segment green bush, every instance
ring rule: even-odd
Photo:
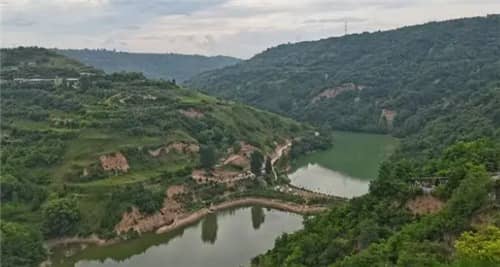
[[[1,220],[0,223],[0,236],[1,248],[0,252],[1,264],[4,267],[36,267],[46,258],[46,251],[43,245],[43,240],[41,234],[37,229],[33,229],[33,226],[28,226],[12,222],[8,222]]]
[[[78,207],[76,198],[66,197],[62,198],[49,199],[47,203],[45,203],[43,207],[44,229],[47,236],[52,237],[58,237],[60,236],[74,234],[81,217]]]

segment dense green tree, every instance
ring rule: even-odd
[[[3,174],[5,175],[0,175],[0,198],[2,201],[17,200],[19,195],[19,191],[23,189],[23,184],[15,177],[9,174]]]
[[[70,197],[61,198],[49,199],[47,203],[43,207],[44,227],[47,235],[54,237],[61,236],[69,234],[73,234],[76,229],[81,216],[78,208],[77,199]]]
[[[15,202],[19,201],[27,203],[31,203],[36,206],[40,205],[46,197],[47,193],[44,188],[33,183],[29,181],[24,181],[7,173],[0,176],[0,199],[3,201],[11,201]]]
[[[455,247],[460,258],[471,259],[484,261],[493,262],[500,264],[500,228],[493,226],[488,226],[476,232],[465,232],[461,235],[459,239],[455,241]]]
[[[447,245],[443,240],[452,237],[456,237],[462,232],[470,227],[470,221],[480,211],[488,208],[489,194],[492,190],[491,179],[485,167],[497,156],[490,151],[497,149],[498,145],[482,145],[483,139],[475,142],[459,143],[450,147],[439,158],[430,158],[428,164],[417,164],[404,159],[396,159],[386,162],[380,167],[379,178],[371,182],[369,194],[351,200],[344,206],[334,208],[330,211],[305,220],[303,231],[283,236],[276,241],[275,248],[253,260],[255,266],[348,266],[352,267],[367,266],[439,266],[446,263],[451,256]],[[457,184],[450,182],[450,194],[444,207],[440,212],[418,218],[409,214],[405,204],[419,195],[411,178],[431,171],[435,174],[453,175]]]
[[[200,147],[200,163],[203,168],[207,170],[208,170],[212,169],[214,165],[215,165],[217,160],[216,156],[216,152],[215,148],[211,145],[204,145]]]
[[[0,243],[1,241],[0,250],[0,262],[3,267],[33,267],[38,266],[45,259],[46,253],[45,249],[43,246],[43,240],[39,231],[33,229],[33,226],[26,226],[18,223],[2,221],[0,223]]]
[[[265,166],[265,171],[267,175],[269,175],[273,174],[273,171],[272,160],[270,156],[268,156],[266,157]]]
[[[250,164],[251,172],[258,176],[262,175],[262,169],[264,161],[264,157],[262,153],[260,151],[256,150],[257,151],[252,152],[250,159]]]
[[[241,148],[241,146],[240,142],[234,142],[232,146],[233,152],[234,153],[236,154],[240,152]]]
[[[437,242],[422,241],[424,242],[408,242],[404,243],[400,249],[400,253],[396,265],[399,266],[429,266],[429,267],[437,265],[445,260],[445,246]]]

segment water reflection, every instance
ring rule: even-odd
[[[264,210],[262,207],[258,206],[255,206],[251,208],[252,225],[255,230],[259,229],[262,224],[264,223],[265,219],[265,215]]]
[[[217,216],[214,212],[214,214],[209,214],[203,219],[201,229],[201,238],[203,242],[207,243],[214,244],[217,239],[218,224],[217,223]]]
[[[301,167],[291,174],[289,176],[292,184],[311,190],[332,195],[349,198],[359,196],[367,193],[369,188],[369,181],[355,178],[341,172],[329,169],[317,164],[312,164],[310,163],[305,166]]]
[[[92,246],[69,257],[64,256],[64,250],[55,251],[51,258],[55,267],[134,267],[138,266],[157,267],[171,266],[180,267],[202,267],[248,266],[251,258],[271,248],[276,238],[285,232],[291,232],[302,228],[302,216],[275,210],[265,210],[260,207],[253,209],[246,207],[216,212],[198,222],[179,231],[159,235],[152,233],[143,235],[139,238],[104,247]]]

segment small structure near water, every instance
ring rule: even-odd
[[[418,177],[410,179],[413,183],[414,186],[419,188],[421,189],[423,193],[428,195],[435,191],[436,187],[440,185],[445,184],[449,181],[447,177],[435,176],[432,177]]]

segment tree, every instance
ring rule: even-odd
[[[264,161],[264,157],[261,152],[256,150],[251,155],[250,163],[251,167],[251,172],[258,176],[262,174],[262,166]]]
[[[459,239],[455,242],[455,246],[457,253],[460,258],[470,259],[500,263],[500,228],[493,226],[489,226],[475,233],[471,232],[466,232],[461,235]]]
[[[214,147],[210,145],[208,146],[201,146],[200,151],[200,163],[203,168],[207,170],[212,169],[216,162],[216,152]]]
[[[60,236],[74,232],[75,229],[80,219],[80,214],[77,203],[76,199],[67,197],[65,198],[61,198],[49,200],[47,204],[44,205],[43,210],[44,223],[46,234],[49,236]]]
[[[253,206],[251,209],[251,215],[253,228],[257,230],[257,228],[258,230],[263,223],[264,223],[265,219],[265,214],[263,208],[259,206]]]
[[[357,238],[357,242],[360,249],[364,249],[368,247],[372,242],[376,241],[380,238],[380,234],[381,230],[376,221],[371,218],[367,218],[359,223],[359,226],[360,232]]]
[[[240,142],[234,142],[232,146],[233,152],[233,153],[237,154],[239,153],[241,149],[241,145]]]
[[[0,199],[3,201],[9,201],[13,200],[15,201],[18,195],[19,191],[21,191],[25,186],[15,177],[9,174],[2,174],[4,175],[0,175]]]
[[[267,156],[266,159],[265,166],[265,170],[266,174],[272,174],[273,170],[272,164],[272,160],[271,157]]]
[[[46,252],[43,246],[43,241],[40,232],[34,230],[28,227],[18,223],[10,222],[0,221],[0,236],[1,248],[0,252],[1,264],[4,267],[31,266],[38,266],[42,262],[46,255]]]
[[[79,79],[80,88],[83,91],[89,90],[88,89],[91,87],[92,83],[91,79],[87,76],[84,76]]]

